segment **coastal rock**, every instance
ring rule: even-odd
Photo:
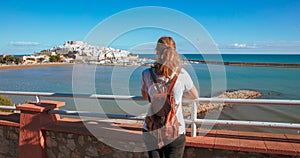
[[[250,99],[258,97],[262,95],[262,93],[257,91],[249,90],[237,90],[233,91],[228,91],[224,92],[217,96],[215,97],[218,98],[227,98],[244,99]],[[197,115],[205,112],[222,108],[226,106],[230,106],[229,104],[219,103],[208,103],[202,104],[204,103],[198,103]],[[191,115],[191,111],[192,105],[185,105],[187,106],[183,106],[183,109],[184,117],[187,117]]]
[[[262,95],[262,93],[260,92],[255,91],[251,90],[237,90],[235,91],[227,91],[217,96],[217,98],[228,98],[243,99],[250,99],[258,97]]]

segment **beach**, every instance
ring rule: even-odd
[[[44,63],[40,64],[34,64],[22,65],[24,64],[18,65],[0,65],[0,71],[3,70],[16,70],[21,69],[36,68],[44,67],[59,66],[70,66],[74,64],[71,63]]]

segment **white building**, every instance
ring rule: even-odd
[[[104,60],[108,58],[114,59],[116,60],[125,58],[129,56],[130,52],[124,50],[116,49],[108,47],[104,47],[88,45],[86,42],[80,41],[66,41],[64,45],[62,46],[55,46],[49,50],[54,52],[58,50],[63,50],[67,51],[76,52],[76,59],[78,60],[83,59],[89,60],[87,59],[94,60]],[[82,58],[78,57],[80,56],[84,57]]]

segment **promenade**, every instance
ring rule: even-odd
[[[59,111],[60,107],[64,106],[64,102],[48,100],[41,100],[39,105],[35,102],[19,105],[15,108],[21,113],[16,113],[0,112],[0,157],[18,157],[22,158],[59,157],[147,157],[147,152],[143,151],[144,143],[142,140],[141,124],[118,123],[102,121],[92,121],[67,118],[61,119],[59,113],[68,111]],[[270,133],[224,130],[200,130],[194,131],[188,127],[186,139],[187,139],[184,157],[247,157],[300,157],[300,134],[288,134],[282,133],[280,134]],[[107,144],[107,141],[115,143],[117,142],[117,146],[110,146],[102,142],[104,140]],[[299,130],[296,123],[294,128],[292,123],[291,126],[292,130]],[[96,135],[91,130],[96,131],[102,131]],[[297,101],[289,103],[298,105]],[[284,100],[281,102],[276,104],[284,104]],[[91,115],[94,113],[81,113]],[[102,96],[97,96],[98,100]],[[220,125],[217,121],[215,125]],[[142,118],[136,118],[138,121]],[[124,97],[121,99],[129,99]],[[132,116],[125,116],[130,118]]]
[[[64,105],[61,102],[43,101],[43,104],[47,104],[47,108],[39,108],[34,105],[23,105],[19,107],[21,114],[5,113],[0,113],[0,132],[1,136],[0,149],[0,157],[18,157],[22,158],[47,157],[49,158],[62,157],[147,157],[147,152],[131,152],[119,150],[109,146],[100,141],[86,128],[85,124],[89,123],[101,132],[101,137],[116,142],[123,147],[125,147],[129,150],[138,150],[144,146],[141,135],[141,125],[98,122],[86,122],[76,119],[60,119],[56,116],[45,113],[51,105],[54,109],[53,103],[58,103],[54,106]],[[190,129],[187,129],[186,146],[184,157],[213,157],[267,157],[300,157],[300,136],[288,134],[277,134],[253,132],[223,130],[213,130],[203,133],[205,131],[198,131],[196,137],[190,137]],[[116,130],[116,126],[122,129]]]

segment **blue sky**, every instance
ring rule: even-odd
[[[222,53],[284,53],[300,54],[300,0],[218,0],[178,1],[174,0],[160,1],[131,0],[121,1],[115,0],[109,1],[89,0],[85,1],[67,0],[53,0],[49,1],[31,0],[10,0],[0,2],[0,16],[1,20],[0,27],[0,54],[30,54],[44,49],[48,49],[56,45],[61,45],[68,40],[83,40],[92,29],[99,23],[105,19],[121,11],[135,7],[148,6],[158,6],[165,7],[177,10],[193,18],[205,28],[217,44]],[[135,43],[141,39],[141,41],[155,42],[160,35],[169,35],[168,32],[152,29],[142,31],[136,31],[134,36],[127,36],[126,42],[115,44],[124,49],[129,49],[130,43]],[[193,52],[186,48],[180,49],[187,52]],[[179,23],[177,24],[189,29],[189,27]]]

